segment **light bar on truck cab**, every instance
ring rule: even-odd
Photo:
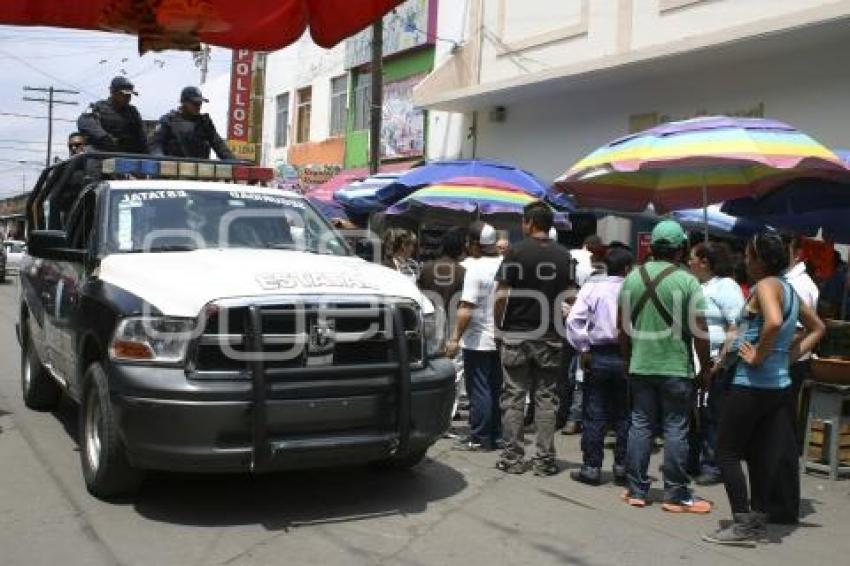
[[[198,175],[198,170],[197,163],[191,162],[178,162],[178,176],[181,178],[196,178]]]
[[[274,169],[255,166],[236,165],[206,161],[161,161],[152,159],[110,158],[102,162],[101,170],[105,174],[145,176],[151,178],[168,178],[254,182],[268,182],[274,179]]]
[[[233,166],[228,164],[215,164],[215,175],[217,179],[222,179],[229,180],[233,179]]]
[[[233,180],[256,181],[271,181],[274,176],[273,169],[269,168],[250,166],[233,166]]]
[[[160,176],[165,177],[178,177],[178,163],[173,161],[161,161],[160,164]]]

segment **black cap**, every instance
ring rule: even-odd
[[[110,91],[121,92],[124,94],[129,94],[138,96],[138,92],[135,91],[134,86],[128,79],[122,76],[117,76],[112,79],[110,86]]]
[[[204,97],[200,89],[193,86],[189,86],[184,88],[181,92],[180,102],[191,101],[199,104],[205,102],[209,102],[209,100]]]

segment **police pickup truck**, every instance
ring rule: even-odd
[[[262,186],[271,170],[219,162],[87,153],[45,169],[27,203],[28,255],[22,260],[18,336],[22,351],[22,392],[27,407],[43,411],[55,407],[63,392],[80,405],[78,442],[87,490],[103,499],[132,492],[146,470],[205,472],[263,471],[373,463],[402,469],[416,465],[449,425],[455,392],[453,366],[442,354],[433,305],[403,275],[352,255],[345,241],[301,195]]]

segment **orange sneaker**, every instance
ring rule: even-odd
[[[673,502],[667,502],[663,503],[662,508],[665,512],[676,513],[708,514],[712,511],[713,505],[710,501],[698,498],[693,498],[687,501]]]
[[[632,497],[628,490],[624,490],[621,495],[622,500],[628,505],[633,507],[642,508],[646,506],[647,502],[645,498]]]

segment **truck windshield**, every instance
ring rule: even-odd
[[[317,212],[303,199],[243,188],[235,188],[226,191],[194,190],[110,190],[107,245],[109,253],[188,251],[204,248],[290,249],[332,255],[348,255],[349,251],[345,243]]]

